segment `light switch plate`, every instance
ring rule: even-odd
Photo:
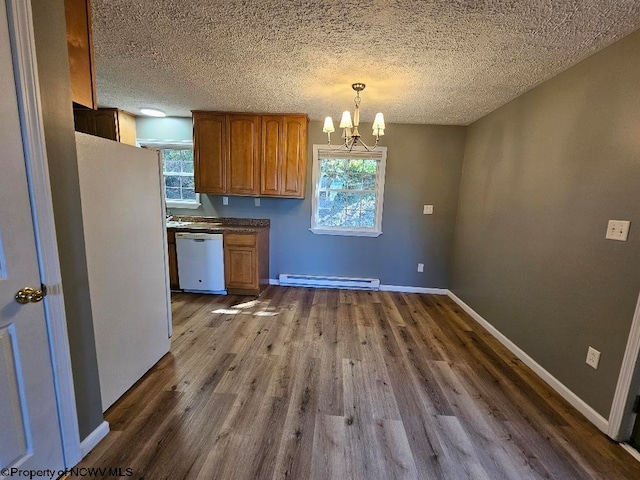
[[[261,202],[260,198],[255,198],[254,201],[254,203],[256,207],[260,207],[261,203]]]
[[[417,271],[420,272],[424,272],[424,264],[422,263],[418,263],[417,267]]]
[[[606,239],[621,241],[627,241],[630,224],[630,221],[618,220],[609,220],[608,225],[606,236]]]
[[[223,196],[222,198],[223,202],[223,205],[228,205],[229,201],[228,197],[227,196]]]
[[[428,215],[433,214],[434,209],[433,205],[424,205],[423,208],[423,214]]]

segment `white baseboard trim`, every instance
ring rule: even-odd
[[[270,277],[269,281],[269,285],[279,285],[280,283],[278,279],[271,279]]]
[[[109,425],[107,421],[104,421],[80,443],[81,454],[82,458],[89,454],[91,450],[92,450],[106,437],[110,430]]]
[[[628,444],[626,443],[620,443],[621,447],[625,450],[633,457],[638,461],[640,461],[640,452],[639,452]]]
[[[452,292],[450,290],[447,295],[455,302],[478,323],[482,326],[493,336],[525,364],[530,368],[543,380],[583,415],[600,430],[605,434],[608,432],[609,422],[568,388],[546,370],[492,325]]]
[[[380,291],[398,292],[409,293],[420,293],[438,295],[448,295],[448,289],[438,288],[417,287],[407,286],[388,285],[380,284]]]

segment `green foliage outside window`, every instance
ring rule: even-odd
[[[320,159],[320,181],[318,191],[319,197],[318,226],[339,227],[371,228],[375,227],[376,209],[376,179],[378,171],[378,161],[371,159],[335,159]]]
[[[194,179],[193,149],[162,149],[163,172],[164,176],[165,184],[166,199],[176,201],[195,201],[196,197]]]

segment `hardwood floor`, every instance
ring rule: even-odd
[[[601,433],[446,297],[419,294],[271,287],[258,299],[187,294],[173,296],[174,332],[171,352],[106,413],[112,432],[79,466],[131,468],[136,479],[411,479],[640,479],[640,463]]]

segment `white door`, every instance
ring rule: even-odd
[[[17,473],[11,473],[11,468],[30,469],[64,469],[64,463],[61,436],[53,378],[52,360],[42,302],[21,304],[16,301],[16,293],[25,287],[40,288],[39,272],[20,127],[7,23],[6,0],[0,0],[0,119],[0,478],[25,478]]]

